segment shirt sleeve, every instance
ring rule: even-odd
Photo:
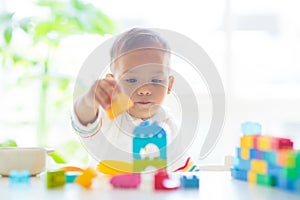
[[[96,134],[100,129],[102,125],[102,120],[100,112],[101,109],[98,108],[98,115],[95,121],[86,125],[81,124],[81,123],[78,118],[74,110],[74,108],[72,108],[71,111],[71,124],[74,130],[82,137],[90,137]]]

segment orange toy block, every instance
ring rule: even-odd
[[[277,163],[279,166],[286,167],[288,164],[288,155],[294,151],[292,150],[279,150],[277,153]]]
[[[267,174],[267,162],[263,160],[260,160],[254,159],[252,160],[251,161],[251,170],[254,172],[262,174]]]
[[[128,96],[122,93],[118,93],[117,95],[116,93],[116,99],[111,102],[111,107],[106,111],[108,115],[108,117],[112,120],[121,114],[126,111],[133,106],[133,102],[130,100]]]
[[[258,137],[257,142],[257,147],[259,150],[268,151],[266,150],[271,150],[272,148],[272,138],[274,137],[268,136],[260,136],[262,137]]]
[[[88,168],[84,170],[82,174],[75,179],[75,182],[85,188],[89,188],[90,187],[92,183],[92,179],[97,176],[97,174],[92,168]]]

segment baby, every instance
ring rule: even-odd
[[[106,74],[106,78],[95,81],[88,91],[77,99],[74,104],[73,123],[73,127],[79,134],[82,140],[86,145],[88,150],[98,162],[101,160],[120,160],[132,162],[132,137],[133,129],[145,120],[152,122],[157,121],[160,126],[163,127],[167,134],[168,141],[171,141],[176,135],[178,130],[175,122],[172,118],[167,110],[162,105],[164,98],[171,93],[174,77],[169,74],[170,70],[170,49],[165,40],[156,33],[147,29],[134,28],[120,35],[115,41],[111,49],[111,62],[110,69],[112,73]],[[127,95],[134,105],[111,121],[103,110],[108,110],[117,93],[123,93]]]

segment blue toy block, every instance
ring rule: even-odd
[[[254,148],[250,148],[249,151],[249,159],[254,159],[256,155],[256,150],[258,150]],[[240,147],[238,147],[236,148],[237,158],[242,159],[242,151]]]
[[[182,177],[181,175],[180,182],[180,186],[183,188],[193,188],[198,189],[199,187],[199,180],[197,176],[193,175],[192,177],[188,177],[184,175]]]
[[[256,122],[245,122],[241,124],[241,132],[246,135],[259,134],[261,134],[262,130],[262,128],[261,124],[260,124]]]
[[[23,170],[19,171],[15,170],[11,170],[13,171],[10,171],[9,176],[10,183],[11,185],[18,184],[28,184],[30,181],[30,174],[28,170]]]
[[[286,179],[286,178],[281,177],[277,177],[276,182],[276,187],[286,190],[290,191],[294,191],[295,189],[294,185],[294,181]]]
[[[150,124],[149,121],[145,121],[135,128],[133,132],[134,136],[133,141],[133,159],[138,159],[138,160],[142,159],[140,153],[141,150],[145,148],[148,144],[151,144],[156,145],[159,150],[159,155],[158,159],[162,159],[165,160],[167,155],[166,147],[167,143],[166,134],[165,130],[161,127],[159,126],[157,122],[152,122],[154,123]]]
[[[251,160],[247,160],[236,158],[234,158],[233,163],[235,169],[243,170],[248,171],[251,169]]]
[[[234,168],[231,168],[231,176],[236,179],[244,181],[248,181],[247,180],[248,171],[247,170],[243,170]]]
[[[277,152],[275,151],[265,151],[267,152],[263,152],[263,160],[265,160],[269,163],[275,165],[277,165]]]
[[[82,174],[81,172],[65,172],[65,177],[66,183],[73,183],[78,176]]]

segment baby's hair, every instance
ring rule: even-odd
[[[170,48],[167,42],[157,33],[151,30],[143,28],[134,28],[117,37],[112,46],[110,54],[111,58],[111,61],[113,61],[119,57],[121,55],[131,51],[140,49],[153,48],[160,49],[164,51],[169,52]]]

